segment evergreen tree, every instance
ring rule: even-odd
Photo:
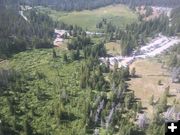
[[[152,95],[149,100],[149,104],[152,105],[154,104],[154,95]]]
[[[55,49],[53,49],[53,58],[56,58],[57,57]]]
[[[63,56],[63,60],[64,62],[68,62],[68,58],[66,53],[64,53]]]
[[[136,76],[136,69],[134,68],[132,68],[131,72],[131,76],[134,77]]]
[[[24,129],[25,135],[32,135],[32,128],[29,120],[28,117],[25,121],[24,125]]]

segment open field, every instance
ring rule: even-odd
[[[122,28],[127,24],[137,21],[137,15],[126,6],[122,5],[117,5],[113,6],[109,6],[93,10],[76,11],[72,12],[66,12],[51,10],[47,8],[40,8],[41,10],[42,11],[48,14],[55,20],[61,21],[67,23],[67,24],[71,24],[79,26],[90,31],[94,31],[98,29],[96,29],[96,24],[102,20],[104,18],[108,19],[107,20],[107,21],[111,21],[113,24]]]
[[[105,45],[107,52],[107,54],[114,56],[121,55],[121,48],[119,43],[113,42],[108,42],[110,43],[106,43]]]
[[[148,59],[144,60],[138,60],[130,66],[131,70],[134,66],[136,69],[136,75],[138,76],[137,78],[133,78],[132,80],[128,82],[130,85],[129,89],[132,90],[136,91],[135,92],[136,97],[141,99],[143,106],[143,107],[147,107],[147,110],[146,110],[150,115],[151,116],[153,112],[153,110],[152,106],[149,105],[149,100],[152,95],[154,95],[155,99],[156,100],[161,97],[164,91],[167,86],[170,86],[170,94],[174,95],[178,94],[176,93],[176,89],[180,88],[180,84],[175,84],[171,82],[170,74],[169,74],[167,70],[162,68],[160,63],[157,63],[157,61],[153,59]],[[180,94],[179,94],[175,97],[168,98],[168,104],[171,104],[171,106],[173,101],[176,97],[179,101],[180,95]],[[162,81],[162,85],[158,85],[158,81],[160,80]]]

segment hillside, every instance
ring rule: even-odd
[[[56,28],[69,30],[70,29],[75,32],[77,31],[82,34],[82,28],[77,27],[58,22],[52,20],[52,18],[45,14],[37,11],[36,9],[29,10],[22,15],[21,13],[25,12],[24,11],[20,11],[17,9],[12,8],[8,7],[9,8],[0,9],[0,30],[1,28],[0,35],[0,58],[5,59],[11,57],[12,55],[22,51],[30,50],[36,48],[36,49],[41,48],[52,48],[53,46],[54,30]]]
[[[60,10],[64,10],[68,11],[77,10],[91,9],[95,9],[101,7],[113,4],[122,3],[120,4],[125,4],[133,8],[138,5],[145,5],[162,6],[175,6],[180,5],[180,1],[178,0],[157,0],[159,1],[151,0],[37,0],[18,0],[24,3],[38,6],[36,5],[48,6],[55,9]]]
[[[117,71],[115,74],[110,73],[110,77],[112,74],[112,81],[115,81],[115,88],[122,87],[114,91],[108,86],[112,83],[105,81],[102,73],[107,72],[102,69],[104,68],[94,65],[88,65],[92,62],[88,57],[87,62],[83,59],[79,61],[73,61],[71,54],[67,51],[63,51],[58,49],[53,50],[51,49],[36,50],[23,52],[13,56],[9,61],[5,62],[1,65],[0,76],[2,78],[6,76],[3,80],[0,81],[1,86],[1,92],[0,97],[1,101],[0,105],[2,108],[0,112],[0,118],[2,122],[2,127],[0,131],[6,135],[20,135],[24,134],[31,135],[36,135],[49,133],[54,135],[58,135],[60,133],[63,135],[72,135],[76,134],[80,135],[89,134],[93,134],[95,128],[101,124],[100,120],[108,124],[111,126],[110,122],[114,120],[113,124],[124,125],[129,125],[132,130],[136,130],[132,122],[127,120],[130,118],[135,119],[134,114],[132,117],[130,114],[140,110],[132,107],[138,104],[131,92],[126,91],[125,83],[122,78],[126,79],[128,75],[126,70]],[[115,117],[110,115],[112,110],[118,113],[118,104],[124,106],[129,109],[129,114],[125,111],[126,109],[121,110],[122,114],[126,116],[123,123],[119,121],[115,121],[114,122]],[[126,128],[125,126],[121,133],[127,132]],[[134,101],[129,105],[129,100]],[[67,58],[63,57],[66,52]],[[119,96],[112,96],[119,93]],[[101,133],[105,131],[103,127]],[[104,118],[109,117],[108,121]],[[125,99],[127,103],[123,103]],[[112,103],[116,106],[111,106]],[[127,131],[132,132],[131,130]]]
[[[165,135],[165,127],[164,125],[167,120],[178,120],[180,105],[180,58],[179,18],[179,8],[174,8],[170,17],[171,8],[178,4],[178,0],[161,0],[157,1],[151,0],[44,0],[1,0],[0,5],[0,77],[0,135]],[[169,8],[159,7],[151,7],[147,5],[158,6],[169,6]],[[158,13],[157,17],[150,17],[154,15],[155,8]],[[142,8],[144,13],[140,14]],[[143,7],[141,4],[147,4]]]
[[[84,109],[86,102],[83,102],[89,93],[88,91],[82,91],[79,87],[79,69],[81,64],[79,62],[75,62],[68,64],[62,63],[62,58],[58,58],[55,60],[52,59],[52,50],[39,50],[24,52],[14,56],[9,62],[5,64],[5,69],[11,69],[11,66],[17,72],[21,72],[24,74],[22,80],[17,80],[16,90],[13,89],[6,93],[11,93],[8,97],[5,93],[0,95],[1,102],[0,107],[3,103],[3,108],[0,112],[0,120],[10,126],[3,125],[10,131],[3,131],[9,135],[16,135],[23,131],[25,126],[24,121],[27,121],[29,126],[27,130],[32,130],[36,134],[44,134],[48,132],[55,135],[60,132],[64,135],[69,135],[73,133],[81,133],[85,132],[81,129],[85,128],[83,124],[84,118]],[[12,114],[8,107],[8,103],[6,99],[16,103],[13,105],[15,113],[16,114]],[[20,90],[18,85],[22,86],[22,91]],[[62,118],[59,122],[58,116],[60,120],[60,114]],[[62,57],[62,52],[61,55],[57,54],[60,57]],[[59,100],[62,96],[62,102]],[[75,125],[80,127],[76,128],[75,129]],[[13,124],[15,126],[13,129]],[[67,84],[71,83],[71,85]]]
[[[52,46],[51,41],[52,43],[53,32],[55,25],[55,24],[47,15],[43,14],[39,14],[37,15],[35,11],[31,11],[29,14],[28,18],[31,22],[26,21],[19,13],[16,9],[0,9],[0,30],[1,28],[0,35],[0,58],[6,58],[12,55],[12,54],[34,48],[51,48]],[[37,40],[40,38],[42,40]]]

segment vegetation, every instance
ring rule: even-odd
[[[160,0],[156,1],[152,0],[117,0],[105,0],[107,1],[101,0],[85,0],[87,1],[81,0],[60,0],[62,1],[56,0],[23,0],[19,0],[21,3],[26,4],[27,3],[33,5],[37,5],[48,6],[55,9],[59,10],[63,10],[70,11],[75,10],[92,9],[96,9],[96,8],[119,3],[128,5],[132,8],[133,8],[138,5],[143,5],[165,6],[175,6],[179,5],[179,0]],[[13,0],[8,0],[11,1]]]
[[[132,68],[131,72],[131,76],[134,77],[136,76],[136,69],[134,68]]]
[[[106,43],[105,46],[107,53],[107,54],[111,56],[111,55],[114,56],[121,55],[121,45],[117,42],[108,42],[110,43]]]
[[[179,83],[180,81],[180,60],[179,56],[180,50],[179,44],[173,48],[172,49],[170,55],[169,55],[167,64],[171,72],[172,76],[172,81],[176,83]]]
[[[158,63],[157,60],[157,58],[153,58],[151,59],[139,60],[134,62],[130,67],[131,70],[130,71],[134,68],[136,69],[136,72],[137,78],[130,78],[132,79],[128,82],[130,91],[131,90],[134,90],[135,96],[141,99],[142,105],[144,108],[148,108],[144,111],[147,112],[150,118],[154,117],[153,116],[153,114],[156,110],[156,107],[155,107],[163,96],[164,95],[166,95],[168,100],[167,101],[168,107],[172,105],[173,106],[174,105],[173,100],[178,99],[178,96],[176,96],[175,97],[173,89],[178,89],[180,85],[180,84],[176,84],[170,81],[172,79],[171,77],[171,73],[169,72],[167,72],[167,68],[163,68],[162,65],[162,63]],[[161,60],[167,60],[167,56],[165,55],[164,54],[161,58]],[[158,81],[161,80],[161,85],[158,85]],[[170,95],[174,95],[174,96],[170,96]],[[168,91],[169,88],[169,93]],[[153,105],[152,103],[153,100]]]
[[[10,58],[5,64],[0,65],[0,134],[5,135],[56,135],[60,134],[65,135],[108,134],[137,135],[160,135],[164,134],[164,120],[161,115],[167,108],[170,87],[167,87],[160,99],[155,102],[155,96],[150,97],[149,103],[153,109],[153,118],[148,121],[145,118],[137,120],[137,116],[142,114],[144,109],[142,103],[135,96],[135,92],[130,90],[127,82],[136,77],[139,73],[136,67],[129,69],[129,67],[124,67],[118,68],[118,62],[110,70],[110,62],[104,63],[100,63],[98,58],[107,56],[107,52],[105,46],[105,41],[112,42],[120,41],[121,45],[121,55],[129,55],[134,50],[144,43],[147,37],[151,37],[159,33],[170,35],[176,34],[173,30],[177,25],[172,21],[172,27],[169,26],[169,21],[167,17],[163,15],[158,18],[153,20],[136,22],[127,25],[122,29],[120,28],[121,24],[117,24],[122,17],[117,15],[123,12],[125,16],[129,17],[124,10],[114,14],[112,7],[107,7],[111,9],[103,8],[91,11],[91,19],[96,15],[100,16],[88,24],[87,27],[94,27],[105,34],[103,36],[104,40],[96,41],[86,34],[83,29],[75,25],[70,25],[52,20],[49,16],[41,12],[36,8],[25,13],[28,19],[26,21],[18,12],[18,4],[13,5],[13,0],[1,1],[0,18],[0,59]],[[125,1],[118,0],[116,1],[108,0],[104,2],[104,0],[97,1],[91,0],[86,1],[78,0],[74,1],[68,0],[59,2],[56,0],[37,1],[31,0],[18,0],[22,4],[26,4],[26,2],[35,6],[40,5],[48,5],[55,9],[68,11],[75,10],[92,9],[113,3],[120,3],[129,4],[132,9],[143,2],[138,0],[134,1],[129,0]],[[70,36],[67,44],[67,50],[62,50],[59,48],[52,48],[52,41],[54,28],[65,29],[69,32]],[[169,63],[170,67],[179,69],[179,47],[171,51],[174,52]],[[72,13],[71,19],[79,18],[74,14],[81,14],[78,12],[69,13],[61,11],[62,15],[61,19],[67,17]],[[163,85],[157,76],[158,80],[153,78],[157,86]],[[149,8],[147,15],[151,14],[151,8]],[[99,10],[107,10],[102,14]],[[154,4],[149,0],[147,4]],[[86,13],[90,11],[82,11],[82,14]],[[172,5],[178,0],[173,0]],[[173,12],[172,17],[177,16]],[[145,74],[145,76],[154,76]],[[144,83],[146,79],[142,78]],[[144,88],[140,85],[141,89]]]
[[[107,22],[111,22],[114,25],[121,28],[124,28],[126,25],[131,23],[137,21],[137,15],[126,6],[122,5],[112,5],[114,6],[109,6],[97,9],[92,10],[88,10],[78,11],[68,12],[52,10],[49,8],[44,8],[40,7],[40,11],[41,11],[50,15],[54,20],[68,24],[75,25],[79,26],[90,31],[97,31],[96,24],[98,24],[103,18],[107,20]],[[82,21],[79,21],[80,20]]]
[[[88,90],[84,91],[79,88],[78,82],[78,78],[80,63],[76,62],[65,64],[59,54],[58,50],[56,50],[57,57],[55,58],[52,57],[53,52],[50,48],[50,50],[37,50],[21,53],[15,56],[14,57],[7,68],[14,67],[19,77],[15,77],[15,80],[8,81],[8,83],[1,88],[1,100],[3,101],[1,105],[0,117],[2,121],[3,131],[4,134],[23,134],[21,133],[30,134],[59,134],[60,131],[63,134],[83,133],[84,123],[85,108],[85,104],[81,103],[88,97]],[[10,106],[15,109],[10,112],[6,99],[11,99]],[[24,123],[27,118],[28,123],[24,125]],[[79,128],[75,127],[77,124]],[[21,71],[21,73],[17,72]],[[14,124],[16,125],[14,128]]]
[[[180,23],[179,17],[180,19],[180,7],[176,7],[178,8],[173,9],[171,14],[172,22],[172,27],[175,29],[173,30],[177,32],[175,33],[180,33],[180,25],[179,21]]]
[[[53,43],[54,29],[56,28],[69,30],[71,36],[75,36],[83,34],[82,28],[75,26],[69,25],[62,23],[58,23],[52,20],[48,15],[41,13],[34,9],[29,11],[26,14],[28,21],[27,21],[21,16],[19,14],[17,9],[12,9],[6,8],[8,9],[0,9],[1,10],[0,15],[0,30],[1,28],[0,35],[0,58],[4,59],[5,58],[9,57],[13,54],[23,51],[36,48],[36,49],[45,48],[52,48],[53,46],[52,41]]]
[[[18,14],[17,10],[5,9],[0,11],[0,30],[1,28],[0,35],[0,57],[4,58],[9,56],[12,54],[32,48],[51,48],[52,46],[51,41],[52,43],[53,29],[54,24],[53,22],[49,17],[43,14],[39,14],[37,15],[35,11],[30,12],[29,17],[31,21],[30,23],[26,21],[19,15]]]
[[[119,100],[125,100],[126,104],[122,103],[126,108],[131,109],[135,103],[132,93],[126,92],[126,86],[124,81],[122,81],[128,77],[128,71],[123,69],[110,73],[110,82],[105,81],[102,68],[93,64],[88,57],[87,63],[85,60],[77,61],[72,60],[70,52],[63,52],[58,49],[54,50],[50,49],[44,49],[42,50],[36,50],[19,53],[10,60],[8,66],[4,65],[0,75],[2,81],[0,98],[2,102],[1,103],[0,119],[2,120],[1,130],[3,134],[18,134],[16,135],[25,134],[69,134],[91,134],[96,126],[100,124],[100,120],[105,121],[105,116],[108,115],[111,108],[112,102],[116,106],[120,103]],[[111,117],[112,127],[117,124],[121,124],[119,115],[117,119],[117,115]],[[99,105],[102,100],[104,100],[104,104],[102,113],[96,114]],[[67,55],[69,62],[64,62],[63,57],[63,53],[67,53]],[[110,86],[111,81],[114,85],[111,90]],[[111,98],[107,97],[108,93],[112,94]],[[123,124],[130,124],[134,127],[130,121]],[[129,116],[124,118],[127,122]],[[115,113],[120,114],[117,109]],[[123,116],[124,111],[121,110]],[[107,132],[112,132],[112,128],[111,130]],[[119,94],[119,96],[114,96]]]
[[[127,85],[125,82],[129,77],[129,73],[128,69],[121,68],[110,72],[107,65],[98,66],[100,65],[95,63],[95,58],[94,60],[90,57],[80,60],[72,60],[70,51],[62,51],[59,49],[42,49],[40,50],[26,51],[13,56],[8,64],[1,65],[0,78],[7,76],[2,79],[1,86],[1,95],[0,93],[1,105],[0,118],[2,122],[1,127],[3,134],[15,135],[28,134],[32,135],[43,134],[51,134],[55,135],[61,133],[62,135],[81,134],[93,134],[95,128],[101,126],[100,134],[104,132],[112,134],[118,133],[129,134],[133,134],[137,132],[142,134],[155,132],[163,135],[163,130],[157,130],[161,127],[157,122],[155,130],[150,124],[147,131],[141,130],[129,120],[135,120],[137,113],[141,111],[142,106],[139,101],[136,100],[133,92],[127,90]],[[109,81],[105,80],[106,73]],[[112,116],[111,114],[111,110],[114,110]],[[84,54],[79,55],[84,58]],[[162,99],[162,103],[166,99]],[[110,118],[106,121],[106,117]]]
[[[176,34],[173,30],[173,28],[171,27],[169,27],[169,20],[167,16],[162,15],[162,16],[153,20],[147,21],[142,21],[139,23],[136,22],[128,25],[126,26],[125,30],[119,29],[111,24],[112,23],[107,24],[108,26],[107,28],[106,26],[106,31],[108,34],[110,40],[120,40],[121,42],[121,54],[124,55],[130,55],[135,48],[137,49],[146,42],[147,38],[155,36],[158,33],[163,33],[163,34],[172,36]]]

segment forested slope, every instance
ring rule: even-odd
[[[179,4],[180,6],[180,0],[15,0],[17,1],[9,0],[2,0],[0,1],[0,5],[1,7],[4,3],[5,4],[9,6],[21,4],[26,4],[34,6],[38,6],[39,5],[52,7],[52,8],[60,10],[67,10],[65,11],[77,10],[90,9],[94,9],[100,7],[106,6],[111,4],[115,4],[119,3],[128,5],[133,8],[134,7],[138,5],[146,4],[147,5],[160,6],[177,7]]]
[[[74,37],[76,32],[78,31],[80,35],[82,30],[82,29],[78,27],[64,24],[65,23],[59,23],[55,22],[47,15],[39,12],[35,9],[30,10],[26,15],[26,16],[28,20],[26,21],[19,13],[18,9],[14,6],[13,5],[14,8],[4,5],[0,10],[0,58],[3,59],[8,57],[12,55],[13,54],[30,49],[37,48],[35,49],[42,48],[49,48],[53,47],[52,42],[53,44],[54,33],[54,29],[57,28],[62,29],[73,30],[74,32]]]
[[[33,5],[40,5],[49,6],[56,9],[61,10],[68,10],[66,11],[75,10],[92,9],[93,9],[104,6],[112,4],[120,3],[122,4],[126,4],[132,7],[135,7],[136,5],[140,5],[144,4],[158,6],[176,6],[180,4],[180,0],[157,0],[159,1],[151,0],[37,0],[21,0],[22,3],[25,3],[23,2]]]
[[[143,108],[140,101],[136,99],[133,91],[128,90],[128,86],[126,82],[131,76],[128,68],[124,68],[118,69],[118,65],[116,64],[113,71],[110,70],[110,62],[100,65],[98,58],[106,56],[106,51],[103,42],[93,42],[91,38],[86,35],[80,28],[57,23],[52,21],[47,15],[39,13],[35,10],[30,11],[27,15],[28,21],[24,20],[18,13],[17,7],[13,9],[8,9],[11,4],[5,3],[0,13],[0,51],[1,57],[6,57],[17,52],[33,48],[47,48],[51,47],[51,42],[54,28],[56,27],[73,31],[72,40],[70,40],[67,46],[67,50],[63,52],[60,48],[54,49],[38,49],[22,52],[12,56],[7,65],[1,65],[0,74],[0,121],[0,134],[5,135],[80,135],[93,134],[96,128],[100,129],[99,134],[142,135],[160,135],[164,134],[164,120],[156,113],[152,120],[150,120],[147,128],[139,128],[134,122],[137,118],[137,114],[141,112]],[[112,25],[108,24],[106,33],[114,36],[111,37],[124,41],[125,49],[125,55],[130,53],[135,46],[132,44],[138,39],[140,34],[150,36],[157,32],[165,32],[169,29],[163,26],[168,26],[167,17],[163,17],[152,22],[144,22],[140,24],[135,23],[127,26],[126,31],[113,29]],[[86,6],[78,7],[73,6],[79,3],[75,0],[69,8],[62,7],[66,10],[82,9]],[[159,110],[164,113],[167,104],[163,102],[163,107]],[[140,126],[144,127],[146,123],[144,119]],[[100,0],[100,5],[93,3],[97,7],[102,4]],[[68,1],[61,1],[62,5]],[[47,4],[54,1],[45,1]],[[43,1],[38,1],[37,5]],[[111,2],[107,0],[106,4]],[[5,1],[11,3],[12,1]],[[53,4],[61,5],[57,3]]]
[[[51,44],[51,40],[53,36],[53,34],[54,28],[53,30],[54,25],[53,21],[47,16],[43,14],[38,14],[34,11],[30,12],[29,19],[29,21],[24,20],[22,16],[20,16],[17,10],[9,9],[5,9],[0,11],[0,51],[1,57],[5,57],[10,55],[10,54],[25,50],[31,48],[35,47],[36,48],[48,48],[52,46]]]

